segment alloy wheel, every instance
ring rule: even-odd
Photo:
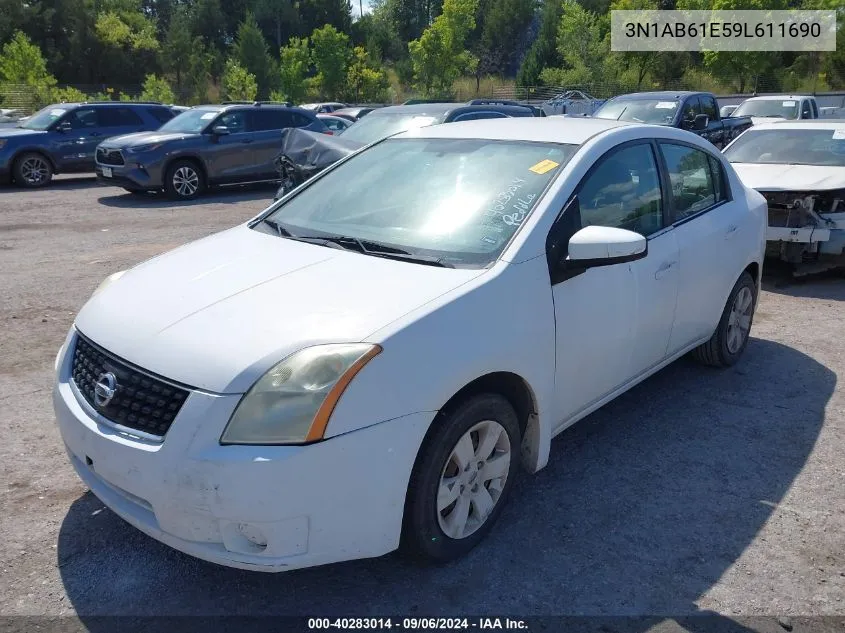
[[[20,172],[22,177],[27,184],[35,186],[42,184],[47,180],[49,173],[49,166],[43,158],[33,156],[25,160],[21,165]]]
[[[464,434],[453,448],[441,474],[437,498],[437,509],[439,526],[445,535],[454,539],[462,539],[472,534],[484,525],[501,497],[509,473],[512,449],[508,433],[500,423],[492,420],[485,420],[473,426]]]
[[[727,331],[727,345],[728,351],[732,354],[736,354],[743,346],[749,334],[751,324],[753,303],[753,295],[750,288],[744,286],[737,294],[734,300],[729,317]]]
[[[173,187],[178,194],[183,197],[189,197],[195,194],[199,187],[199,174],[193,169],[187,166],[181,166],[173,173]]]

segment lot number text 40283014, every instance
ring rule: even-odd
[[[404,618],[308,618],[308,629],[313,630],[345,629],[352,630],[424,630],[435,631],[458,630],[520,630],[527,631],[528,627],[524,620],[518,619],[492,617],[472,618],[464,618],[406,617]]]

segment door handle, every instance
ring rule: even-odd
[[[666,276],[671,269],[678,263],[676,260],[665,262],[658,268],[654,275],[655,279],[660,279]]]
[[[725,239],[731,239],[736,233],[738,229],[738,225],[731,225],[728,229],[725,234]]]

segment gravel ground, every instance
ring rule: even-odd
[[[82,178],[61,178],[45,192],[0,188],[0,503],[0,615],[73,615],[94,630],[99,615],[186,615],[289,614],[313,616],[495,614],[501,615],[680,616],[714,612],[727,616],[845,616],[845,403],[836,381],[845,370],[845,282],[834,278],[801,282],[768,281],[744,360],[732,370],[709,370],[682,359],[555,439],[549,466],[534,477],[522,477],[496,530],[467,559],[442,567],[417,567],[397,555],[275,575],[230,570],[192,559],[150,539],[116,517],[83,487],[68,463],[53,418],[50,397],[53,358],[77,312],[103,277],[175,246],[241,222],[259,212],[273,195],[273,187],[243,188],[216,193],[194,203],[174,206],[154,196],[140,199]]]

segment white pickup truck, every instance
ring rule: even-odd
[[[785,120],[807,120],[820,118],[820,113],[817,101],[813,96],[799,95],[767,95],[752,97],[744,101],[731,113],[731,117],[749,116],[753,124],[768,123],[776,119]]]

